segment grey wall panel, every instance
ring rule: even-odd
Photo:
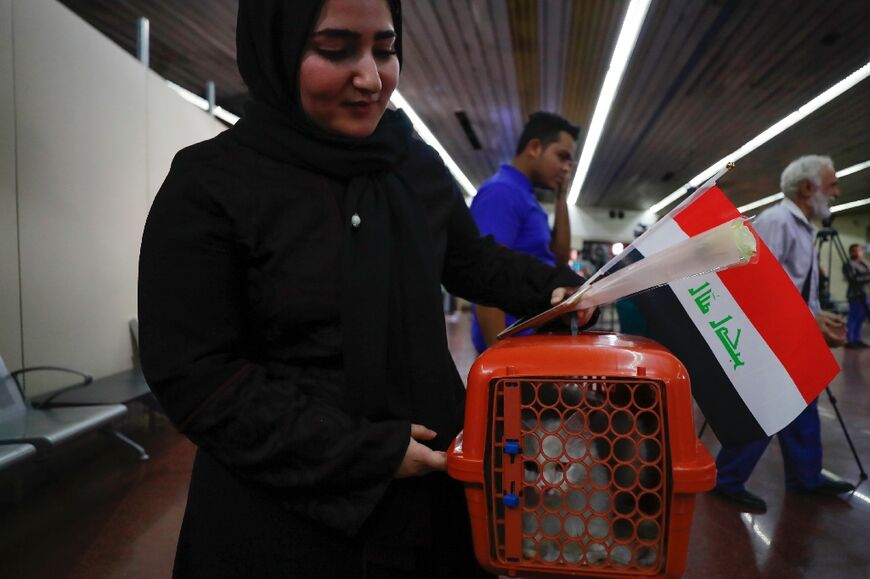
[[[136,311],[136,278],[138,249],[147,205],[146,71],[129,55],[53,0],[15,0],[13,14],[17,119],[19,216],[24,360],[25,364],[59,364],[81,368],[100,376],[131,366],[131,347],[127,324]],[[31,394],[51,389],[58,383],[42,380],[28,383]]]
[[[19,279],[17,211],[16,201],[15,148],[15,124],[13,78],[12,0],[0,0],[0,354],[5,360],[8,367],[15,369],[22,366]]]
[[[150,203],[168,173],[173,157],[177,151],[194,143],[214,137],[224,129],[224,125],[212,117],[181,98],[169,87],[164,78],[150,71],[147,78],[148,110],[148,202]]]

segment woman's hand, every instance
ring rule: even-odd
[[[566,298],[576,292],[580,288],[576,287],[568,288],[567,286],[554,289],[551,295],[551,305],[555,306],[562,302]],[[578,327],[581,328],[585,326],[592,318],[596,310],[596,307],[578,310],[570,315],[575,315],[576,314]],[[566,314],[565,319],[569,318]]]
[[[433,471],[446,470],[446,452],[435,451],[416,441],[432,440],[437,433],[420,424],[411,424],[410,442],[402,462],[395,474],[395,478],[402,478],[423,475]]]

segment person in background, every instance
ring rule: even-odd
[[[847,320],[847,348],[866,348],[869,346],[861,340],[861,330],[864,322],[867,318],[870,311],[870,266],[863,258],[864,253],[861,245],[856,243],[849,246],[850,261],[843,265],[843,273],[848,282],[847,297],[849,305],[849,310]]]
[[[471,205],[471,212],[482,235],[490,235],[500,244],[532,256],[549,265],[564,265],[569,263],[571,235],[567,204],[567,186],[573,165],[580,128],[558,115],[547,112],[536,112],[531,115],[522,132],[512,162],[503,165],[495,175],[482,184]],[[478,303],[472,309],[471,338],[479,354],[494,343],[497,334],[517,319],[498,308]],[[553,229],[549,226],[547,214],[535,197],[534,187],[555,191],[555,212]]]
[[[845,328],[841,316],[820,309],[818,296],[819,266],[814,244],[816,231],[810,219],[824,220],[830,216],[830,203],[840,195],[833,161],[828,157],[809,155],[795,160],[786,167],[781,176],[781,185],[785,198],[781,203],[762,212],[752,225],[800,291],[812,312],[827,343],[833,347],[842,346],[845,341]],[[814,400],[796,419],[778,434],[785,467],[786,485],[789,490],[826,495],[837,495],[854,490],[854,486],[846,482],[833,480],[822,474],[822,446],[817,400]],[[722,448],[717,457],[717,479],[716,492],[721,496],[751,510],[766,511],[766,501],[745,489],[745,484],[769,443],[770,437],[743,445]]]
[[[439,284],[466,299],[491,303],[523,315],[546,309],[583,281],[567,268],[555,268],[480,236],[462,195],[437,153],[417,138],[406,114],[386,108],[399,79],[403,47],[400,0],[239,0],[237,63],[252,96],[239,123],[214,138],[179,151],[150,211],[140,249],[139,310],[142,366],[146,379],[172,422],[197,446],[173,577],[310,577],[435,579],[489,577],[475,562],[462,484],[446,476],[444,451],[463,426],[465,389],[449,353]]]

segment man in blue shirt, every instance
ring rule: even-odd
[[[794,160],[782,173],[781,185],[785,198],[781,203],[762,212],[753,224],[757,232],[800,291],[814,315],[828,346],[842,346],[845,341],[844,322],[838,315],[821,310],[818,295],[818,258],[814,248],[816,230],[810,220],[814,218],[823,220],[830,216],[830,203],[839,196],[837,178],[831,158],[811,155]],[[835,481],[822,474],[822,449],[819,415],[815,399],[796,419],[778,434],[785,468],[787,488],[794,491],[830,495],[854,491],[853,485],[843,481]],[[764,500],[745,489],[744,485],[769,443],[770,437],[740,446],[723,447],[717,457],[717,492],[725,498],[750,509],[763,512],[767,508]]]
[[[531,255],[550,265],[566,265],[570,256],[570,227],[566,197],[568,182],[573,165],[579,128],[557,114],[537,112],[531,115],[520,137],[514,158],[481,186],[470,207],[482,235],[492,235],[496,241],[508,247]],[[495,308],[477,305],[473,309],[472,340],[478,352],[482,352],[495,341],[495,336],[516,319]],[[534,187],[554,190],[556,194],[554,228],[550,230],[547,214],[535,198]]]

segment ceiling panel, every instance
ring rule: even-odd
[[[653,0],[581,194],[580,205],[644,210],[685,183],[696,174],[870,60],[870,37],[865,30],[870,17],[870,3],[865,0]],[[587,129],[629,0],[404,0],[406,56],[399,88],[473,182],[479,184],[510,158],[528,112],[552,108]],[[160,75],[201,95],[207,80],[215,80],[219,104],[238,114],[247,93],[234,63],[236,0],[61,0],[131,53],[135,51],[136,18],[143,15],[151,20],[151,65]],[[868,79],[861,84],[737,163],[737,167],[722,180],[723,187],[738,205],[778,190],[777,178],[786,160],[808,151],[829,152],[839,167],[870,158]],[[843,180],[843,200],[868,196],[866,172]],[[475,150],[456,117],[463,111],[483,148]]]
[[[616,41],[621,24],[628,6],[628,0],[615,0],[604,2],[597,0],[574,0],[571,18],[571,27],[569,35],[569,44],[566,48],[567,58],[562,109],[564,115],[573,122],[581,125],[584,136],[589,125]]]
[[[530,113],[539,110],[540,94],[540,74],[538,10],[539,0],[507,0],[512,46],[512,53],[515,64],[521,108],[521,113],[524,120]]]
[[[721,187],[738,206],[780,191],[779,178],[782,171],[789,162],[803,155],[818,154],[830,156],[839,170],[870,159],[870,82],[863,82],[827,106],[820,109],[796,125],[736,163],[735,168],[727,173],[719,182]],[[842,178],[839,203],[870,197],[870,169]]]
[[[847,1],[793,2],[654,2],[631,62],[581,196],[581,204],[612,205],[638,210],[648,207],[739,146],[870,60],[870,44],[860,23],[870,4]],[[764,166],[780,166],[778,159],[764,159]]]

